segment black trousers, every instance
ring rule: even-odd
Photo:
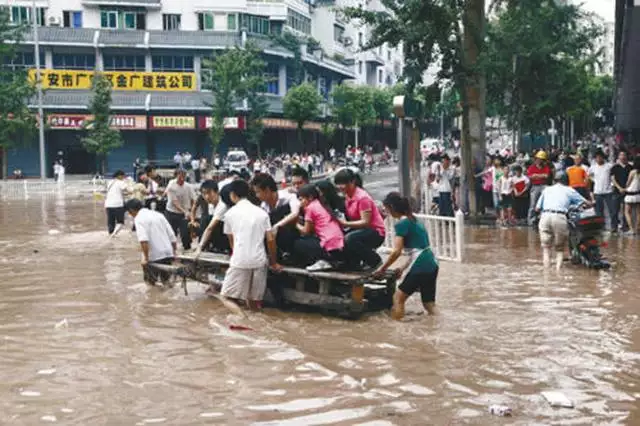
[[[174,213],[167,210],[165,213],[165,215],[176,236],[180,236],[184,250],[189,250],[191,247],[191,236],[189,232],[188,225],[187,221],[184,215],[179,213]]]
[[[116,208],[106,208],[107,218],[108,233],[111,234],[113,233],[117,224],[124,224],[125,211],[124,207],[120,207]]]
[[[346,259],[350,268],[357,268],[361,262],[370,267],[376,267],[382,260],[375,250],[383,244],[384,238],[379,233],[369,227],[368,229],[360,229],[349,231],[345,236],[345,247]]]
[[[151,285],[155,285],[157,281],[161,281],[164,284],[168,283],[171,277],[171,273],[166,271],[160,271],[153,268],[152,265],[147,264],[142,267],[144,280],[147,283]],[[152,263],[167,265],[172,265],[174,258],[165,258],[150,263]]]
[[[333,264],[345,261],[344,260],[344,252],[341,250],[336,250],[328,252],[321,247],[320,240],[316,237],[303,237],[296,240],[293,245],[293,251],[296,264],[304,267],[309,266],[320,260],[324,260]]]
[[[196,183],[200,183],[201,179],[201,170],[199,169],[194,169],[194,173],[195,181]]]

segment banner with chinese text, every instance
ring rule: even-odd
[[[150,118],[149,127],[151,129],[168,129],[191,130],[195,130],[195,126],[196,122],[195,117],[191,116],[154,116]]]
[[[53,129],[69,129],[78,130],[84,128],[85,122],[92,119],[92,115],[74,114],[49,114],[47,117],[48,128]],[[115,129],[124,130],[146,130],[146,116],[130,115],[115,115],[111,117],[111,127]]]
[[[106,71],[102,73],[111,83],[114,90],[135,90],[158,91],[196,91],[196,80],[195,73],[187,72],[136,72],[114,71]],[[41,76],[43,89],[82,89],[91,90],[94,71],[42,69]],[[36,82],[36,69],[29,69],[29,77],[32,82]]]
[[[238,129],[241,130],[245,129],[245,118],[241,116],[239,117],[226,117],[224,120],[224,129],[229,130],[234,130]],[[211,129],[212,125],[212,116],[199,116],[198,119],[198,129],[204,130]]]

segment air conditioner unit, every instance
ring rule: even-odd
[[[61,22],[61,20],[60,18],[55,16],[51,16],[48,21],[50,26],[60,26]]]

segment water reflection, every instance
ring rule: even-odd
[[[540,270],[541,255],[536,235],[523,229],[477,229],[468,231],[468,264],[443,263],[437,298],[444,314],[438,318],[424,317],[418,300],[410,300],[408,322],[392,323],[386,314],[373,315],[356,323],[315,315],[268,310],[251,318],[252,332],[233,332],[227,325],[235,320],[216,302],[205,298],[202,288],[192,282],[188,297],[178,289],[161,292],[144,286],[139,269],[139,254],[134,239],[125,232],[115,241],[107,241],[101,202],[61,200],[4,203],[0,209],[3,225],[0,231],[0,272],[4,278],[0,291],[0,424],[33,424],[56,421],[63,424],[234,424],[283,425],[358,424],[362,425],[449,424],[496,424],[485,408],[493,403],[513,407],[515,424],[638,424],[640,420],[640,342],[638,280],[640,261],[639,240],[612,238],[605,252],[615,264],[611,271],[595,271],[569,266],[560,272]],[[552,409],[541,398],[540,391],[558,390],[575,402],[576,409]],[[63,231],[58,235],[47,234],[54,227]]]

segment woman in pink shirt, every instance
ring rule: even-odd
[[[303,258],[305,265],[309,265],[306,269],[310,271],[318,271],[332,269],[339,263],[343,261],[344,235],[340,226],[330,209],[321,203],[319,192],[314,185],[308,184],[299,189],[298,194],[301,206],[304,210],[304,225],[297,225],[302,236],[312,236],[316,237],[298,239],[294,244],[294,251],[299,258]]]
[[[361,262],[367,267],[375,269],[383,262],[375,250],[384,243],[385,233],[385,228],[382,216],[372,197],[363,189],[357,186],[357,175],[349,169],[344,169],[337,173],[334,179],[336,185],[345,196],[346,220],[339,221],[342,226],[349,229],[345,237],[345,246],[350,268],[359,269]]]

